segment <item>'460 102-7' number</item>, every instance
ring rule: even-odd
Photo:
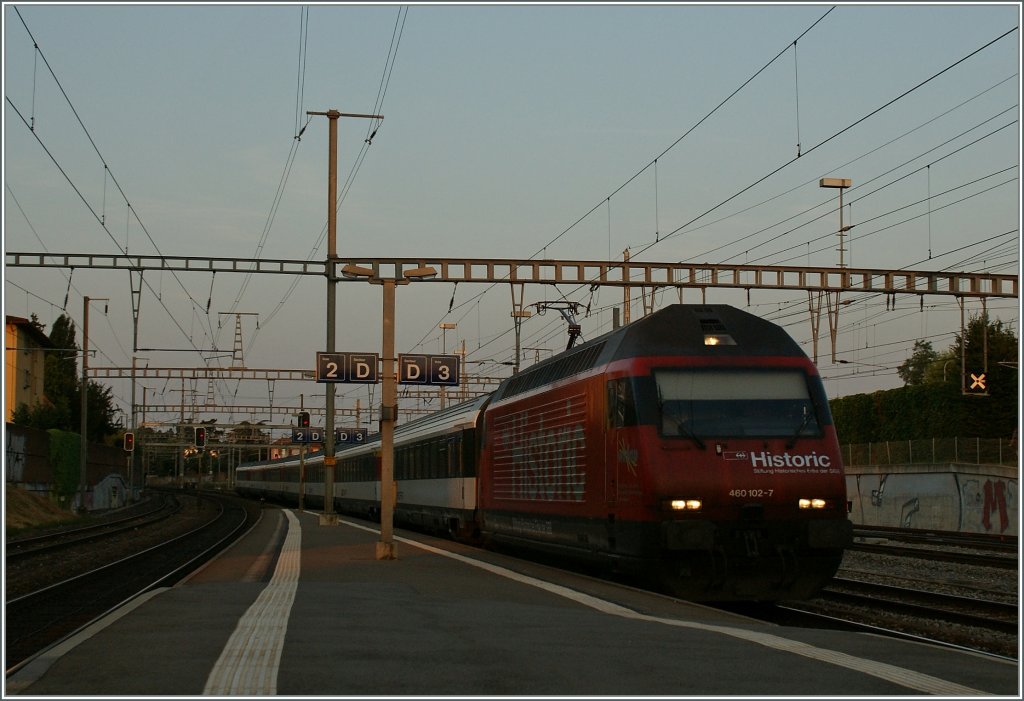
[[[729,491],[729,496],[737,498],[750,498],[748,497],[758,498],[771,497],[773,493],[774,489],[766,489],[757,488],[753,489],[734,489]]]

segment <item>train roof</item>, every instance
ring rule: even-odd
[[[396,443],[450,432],[455,429],[468,428],[475,425],[479,414],[489,399],[491,395],[482,395],[476,398],[442,409],[409,422],[397,425],[395,431],[395,439]],[[368,443],[380,438],[376,434],[367,438]]]
[[[425,438],[475,426],[480,412],[490,398],[490,394],[478,397],[440,410],[406,423],[400,423],[396,426],[394,440],[396,446],[412,440]],[[270,461],[252,462],[240,464],[239,470],[290,466],[299,462],[299,457],[294,454]],[[352,446],[348,445],[336,448],[335,455],[339,457],[358,452],[381,441],[379,433],[369,435],[364,443]],[[317,451],[306,456],[306,461],[311,464],[320,462],[323,458],[323,451]]]
[[[807,357],[799,345],[778,325],[729,305],[700,305],[674,304],[537,364],[505,381],[493,395],[495,400],[512,396],[620,359],[659,356],[774,356]]]

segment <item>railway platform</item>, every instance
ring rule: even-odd
[[[1018,664],[970,653],[871,635],[776,626],[439,539],[396,531],[398,560],[375,560],[376,530],[368,523],[342,517],[334,526],[320,525],[319,514],[267,507],[255,529],[196,574],[176,586],[152,592],[21,667],[6,679],[6,694],[32,696],[260,696],[411,696],[588,696],[772,696],[1019,695]]]

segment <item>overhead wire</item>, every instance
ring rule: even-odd
[[[101,222],[100,218],[81,191],[67,173],[60,163],[39,137],[37,133],[33,131],[33,136],[48,156],[89,211],[118,248],[119,251],[124,252],[105,224]],[[196,351],[200,351],[191,338],[171,312],[161,298],[157,297],[158,303],[164,308],[171,320],[183,335],[193,346]],[[4,96],[8,103],[25,125],[29,125],[21,113],[9,98]],[[142,278],[142,282],[156,297],[156,293],[148,281]],[[131,266],[130,270],[135,271],[135,267]]]
[[[730,101],[748,85],[793,47],[799,39],[804,37],[829,15],[837,6],[832,6],[792,41],[787,43],[785,47],[756,71],[685,132],[654,158],[643,167],[596,204],[586,213],[561,232],[530,257],[531,259],[555,243],[586,218],[632,182],[667,154]]]
[[[1015,26],[915,85],[820,141],[803,153],[805,156],[827,144],[928,84],[1016,31]],[[646,244],[636,255],[642,254],[651,248],[683,232],[686,227],[720,208],[796,162],[799,158],[795,157],[788,160],[707,210],[691,219],[663,237],[659,241]]]
[[[852,235],[847,239],[850,243],[864,239],[921,218],[928,217],[928,212],[912,216],[871,232]],[[1018,180],[1016,176],[1002,182],[943,205],[932,211],[937,212],[957,205],[998,188]],[[903,210],[924,203],[925,198],[881,214],[861,222],[858,226],[862,227],[865,223],[891,215]],[[944,191],[941,195],[947,194],[1016,168],[1011,167]],[[808,242],[804,242],[761,256],[757,261],[771,260],[776,256],[803,246]],[[831,237],[837,232],[831,232],[809,240],[810,244]],[[773,260],[773,264],[780,264],[789,263],[802,255],[778,260]],[[824,247],[812,250],[811,254],[829,250],[830,244]]]
[[[870,179],[851,188],[852,193],[862,189],[871,183],[909,164],[971,132],[1016,107],[1010,107],[937,145]],[[694,259],[699,260],[710,254],[732,246],[801,216],[821,207],[823,203],[818,203],[791,216],[704,252],[695,255]],[[953,155],[1013,125],[1015,120],[977,139],[934,161],[892,181],[868,194],[873,194]],[[832,214],[834,212],[825,212],[824,214],[743,251],[746,253]],[[788,194],[815,181],[817,176],[783,193]],[[728,258],[719,259],[720,264],[726,262],[739,255],[738,253]],[[877,150],[875,149],[844,165],[847,165]],[[776,198],[770,199],[744,210],[744,212]],[[735,215],[729,215],[713,222],[718,223]],[[849,204],[854,204],[868,195],[863,195]],[[831,203],[832,198],[825,202]],[[845,166],[840,166],[836,170]]]
[[[862,123],[939,77],[1016,31],[1015,27],[989,41],[893,98],[825,138],[804,152],[804,156],[832,141],[840,135]],[[794,158],[783,163],[712,207],[660,238],[657,242],[651,242],[642,247],[634,256],[640,255],[659,243],[663,243],[670,238],[683,232],[687,227],[773,176],[798,160]],[[585,285],[580,285],[577,290]]]
[[[827,144],[857,126],[946,73],[1017,30],[1016,26],[998,36],[905,91],[847,125],[819,142],[803,153],[805,156]],[[658,235],[655,242],[647,243],[634,256],[642,254],[651,248],[679,234],[692,224],[718,209],[784,169],[798,159],[794,158],[783,163],[732,195],[665,235]],[[541,249],[542,251],[559,239],[604,203],[603,199],[586,214],[564,230]],[[482,296],[492,289],[498,283],[494,283],[476,296],[463,303],[469,303]],[[647,168],[650,164],[635,175],[612,194],[619,191]],[[766,66],[778,58],[776,55]],[[824,18],[825,14],[818,21]]]
[[[373,114],[379,114],[382,110],[394,65],[403,33],[408,10],[408,5],[399,8],[377,96],[373,110]],[[335,207],[339,211],[353,185],[379,127],[380,122],[375,120],[368,128],[367,135],[339,192]],[[274,308],[268,313],[264,326],[278,314],[293,294],[300,281],[297,277],[292,282]],[[313,246],[307,255],[305,260],[313,260],[325,240],[327,233],[327,225],[325,221]],[[259,329],[253,334],[252,342],[254,342],[259,333]]]
[[[290,147],[261,235],[252,258],[259,258],[273,228],[290,176],[306,126],[309,122],[300,127],[304,101],[304,91],[308,37],[309,6],[303,6],[300,10],[298,66],[296,81],[296,98],[293,134],[290,140]],[[255,273],[250,270],[245,276],[233,303],[227,313],[235,313]],[[255,340],[258,331],[250,340],[250,346]],[[256,267],[255,261],[251,266],[254,271]]]
[[[527,259],[533,259],[545,252],[547,248],[557,242],[602,206],[607,204],[610,208],[610,198],[620,192],[637,178],[653,166],[707,120],[730,101],[759,75],[773,64],[791,48],[799,39],[804,37],[829,15],[837,6],[832,6],[792,41],[787,43],[773,58],[763,65],[713,108],[659,154],[576,220],[549,241]],[[469,304],[483,297],[500,283],[492,283],[481,292],[459,305]],[[415,344],[414,348],[420,347],[431,332],[429,331]]]
[[[131,207],[129,199],[100,151],[87,127],[82,120],[78,112],[21,14],[16,5],[14,10],[33,43],[35,50],[43,62],[97,155],[128,208],[129,215],[134,214],[137,222],[159,256],[164,255],[135,210]],[[76,186],[75,191],[87,205],[118,249],[127,255],[127,252],[106,228],[105,217],[98,217]],[[195,307],[201,307],[181,281],[176,272],[171,272],[185,294]],[[33,125],[26,124],[41,145],[43,143],[34,129],[34,114]],[[213,337],[213,327],[208,323],[211,341]],[[61,171],[70,184],[70,178],[61,167]],[[44,147],[51,159],[57,162],[54,156]],[[173,318],[169,309],[164,305],[165,311]],[[7,97],[8,104],[14,107],[13,102]],[[15,108],[23,122],[27,121]]]

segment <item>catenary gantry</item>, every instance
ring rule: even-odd
[[[439,275],[425,282],[571,284],[623,287],[732,288],[803,290],[810,292],[872,292],[886,294],[931,294],[970,297],[1017,298],[1019,278],[1015,275],[967,272],[918,270],[673,262],[493,259],[385,258],[336,258],[331,261],[210,257],[6,252],[5,264],[10,267],[39,267],[116,269],[139,273],[149,270],[278,274],[327,276],[329,268],[333,278],[341,282],[350,281],[341,275],[341,268],[349,264],[371,269],[382,278],[402,278],[402,270],[433,265]]]

